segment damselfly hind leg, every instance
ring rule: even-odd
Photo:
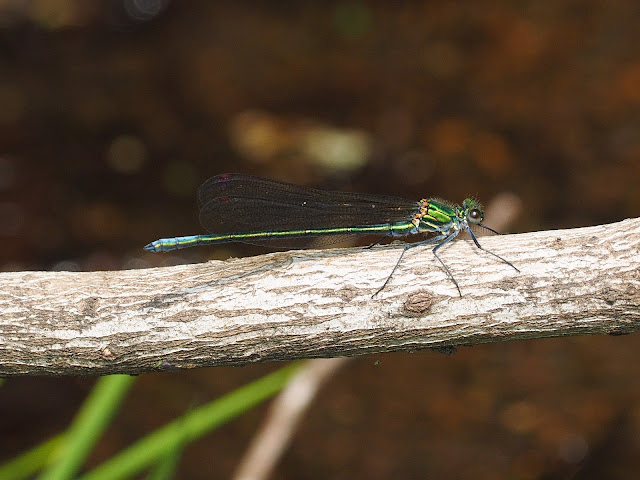
[[[389,233],[385,235],[381,236],[378,240],[363,248],[367,249],[370,249],[378,245],[383,241],[390,237]]]
[[[436,243],[441,240],[445,239],[446,235],[440,235],[424,241],[409,244],[405,245],[397,261],[389,275],[381,287],[373,294],[371,298],[375,297],[379,293],[385,288],[391,279],[401,262],[404,255],[407,250],[420,246]],[[451,275],[446,266],[445,267],[446,270],[450,277]],[[440,243],[436,248],[437,248],[448,240],[445,240],[445,242]],[[438,258],[441,263],[443,262]]]

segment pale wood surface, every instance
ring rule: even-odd
[[[483,246],[516,264],[520,273],[475,248],[470,240],[457,241],[439,251],[461,286],[462,299],[427,247],[409,250],[388,286],[372,300],[371,296],[386,279],[401,251],[399,244],[385,247],[294,251],[246,258],[161,268],[103,272],[10,272],[0,274],[0,375],[62,375],[127,373],[317,357],[350,356],[376,352],[474,344],[518,339],[583,334],[621,334],[635,332],[640,326],[640,218],[602,226],[480,238]]]

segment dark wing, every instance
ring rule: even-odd
[[[319,190],[294,184],[249,176],[241,174],[222,174],[209,179],[200,186],[197,195],[200,209],[211,200],[221,197],[243,197],[268,200],[277,199],[287,203],[296,203],[300,200],[307,200],[314,199],[319,202],[323,200],[335,203],[336,201],[346,203],[353,201],[364,203],[368,202],[396,206],[408,203],[415,204],[416,202],[400,198],[385,195]]]
[[[234,174],[214,177],[205,182],[198,192],[198,198],[201,205],[200,214],[200,222],[207,231],[214,234],[254,232],[259,231],[280,231],[311,228],[315,229],[386,224],[410,220],[419,208],[418,202],[395,197],[347,192],[329,192],[307,188],[287,183]]]

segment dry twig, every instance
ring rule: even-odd
[[[34,374],[62,375],[127,373],[136,374],[148,371],[318,357],[350,356],[374,352],[474,344],[506,340],[582,334],[621,334],[636,331],[640,325],[640,218],[603,226],[481,238],[484,247],[512,261],[523,273],[518,273],[475,248],[470,241],[458,241],[440,251],[461,286],[463,299],[428,250],[419,248],[409,251],[387,288],[372,300],[371,295],[383,283],[401,251],[399,246],[285,252],[219,262],[139,270],[104,272],[13,272],[0,274],[0,376]]]

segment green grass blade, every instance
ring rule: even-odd
[[[217,427],[227,422],[272,396],[282,389],[299,367],[300,363],[293,363],[236,390],[206,405],[195,409],[143,438],[122,452],[80,478],[83,480],[115,480],[129,478],[151,467],[161,460],[163,456],[181,446],[196,440]]]
[[[112,375],[99,379],[67,431],[64,442],[60,451],[54,453],[56,459],[53,464],[40,475],[39,480],[67,480],[74,477],[84,463],[87,457],[109,424],[113,416],[125,397],[127,392],[135,380],[135,377],[124,375]]]
[[[179,447],[165,453],[154,466],[146,477],[146,480],[170,480],[175,478],[175,473],[182,457],[183,448]]]
[[[66,434],[59,434],[15,458],[0,466],[0,479],[7,480],[20,480],[30,478],[45,465],[49,462],[53,453],[59,450],[64,443]]]

